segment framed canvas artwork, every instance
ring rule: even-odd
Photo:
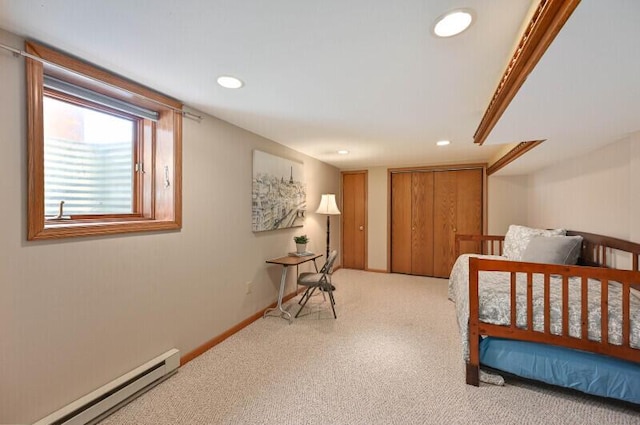
[[[303,163],[291,160],[254,149],[253,154],[252,204],[252,230],[256,232],[295,227],[301,227],[304,223],[306,207],[306,190],[303,172]]]

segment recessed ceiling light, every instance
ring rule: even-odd
[[[349,151],[347,150],[338,150],[337,153],[341,155],[344,155],[349,154]]]
[[[450,144],[450,141],[448,140],[440,140],[442,141],[437,141],[437,146],[445,146]]]
[[[222,75],[224,76],[219,76],[217,79],[217,83],[221,86],[227,88],[234,89],[241,88],[244,84],[241,80],[235,77]]]
[[[437,19],[433,29],[434,34],[440,37],[450,37],[461,33],[467,29],[471,24],[473,20],[473,12],[469,9],[459,9],[447,13],[441,16]]]

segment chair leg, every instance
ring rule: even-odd
[[[301,304],[303,299],[304,299],[307,294],[311,288],[309,287],[307,287],[307,288],[298,302],[298,304]]]
[[[296,318],[297,318],[302,310],[303,309],[313,293],[315,291],[316,287],[309,287],[305,293],[305,295],[308,291],[308,294],[306,298],[303,303],[302,303],[300,308],[295,317]]]
[[[335,310],[335,300],[330,286],[329,285],[327,293],[328,292],[331,304],[332,312],[333,310],[334,319],[337,319],[337,316]]]
[[[299,304],[301,304],[305,298],[308,300],[311,295],[315,289],[314,287],[307,287],[306,291],[303,294],[298,303]]]

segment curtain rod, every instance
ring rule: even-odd
[[[76,71],[43,59],[37,56],[30,54],[23,50],[17,49],[7,45],[0,43],[0,48],[12,52],[15,57],[22,56],[39,62],[45,64],[53,66],[83,77],[119,90],[124,91],[137,97],[154,103],[170,109],[181,114],[184,117],[199,121],[204,117],[191,113],[156,100],[123,88],[113,85]]]

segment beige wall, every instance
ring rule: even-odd
[[[325,252],[325,217],[310,213],[304,228],[255,233],[251,232],[251,185],[252,149],[258,149],[304,162],[309,211],[314,211],[322,192],[339,192],[340,174],[337,169],[210,116],[200,122],[184,119],[183,226],[182,231],[40,242],[26,242],[26,130],[24,60],[0,50],[0,139],[2,143],[0,193],[0,423],[27,423],[38,419],[173,347],[185,354],[265,307],[276,299],[280,275],[280,267],[265,265],[265,259],[282,255],[295,248],[292,236],[305,232],[311,237],[310,250]],[[21,47],[23,40],[0,31],[0,43]],[[332,232],[332,246],[339,246],[340,233],[337,225]],[[287,292],[294,291],[294,280],[290,275]],[[253,282],[252,294],[246,294],[246,282]]]
[[[388,208],[387,204],[388,192],[387,186],[388,182],[387,168],[383,167],[368,168],[368,257],[367,265],[369,270],[383,271],[387,271],[387,246],[388,228],[387,220]]]
[[[487,233],[493,235],[505,235],[510,224],[517,224],[526,225],[528,219],[527,214],[528,207],[527,204],[527,190],[528,180],[527,176],[489,176],[488,181],[488,226]]]
[[[552,228],[558,227],[612,236],[633,241],[640,242],[640,195],[635,183],[640,181],[640,131],[607,146],[525,176],[490,176],[489,181],[489,234],[505,234],[509,224],[521,224],[535,227]]]
[[[640,192],[636,185],[640,178],[640,131],[607,146],[525,176],[489,177],[489,234],[504,234],[509,224],[516,223],[535,227],[552,228],[558,227],[612,236],[640,243]]]
[[[537,172],[529,176],[528,203],[529,207],[528,224],[532,226],[545,227],[561,227],[612,236],[640,243],[640,193],[637,184],[640,180],[640,133],[636,133],[622,140],[558,165]]]

